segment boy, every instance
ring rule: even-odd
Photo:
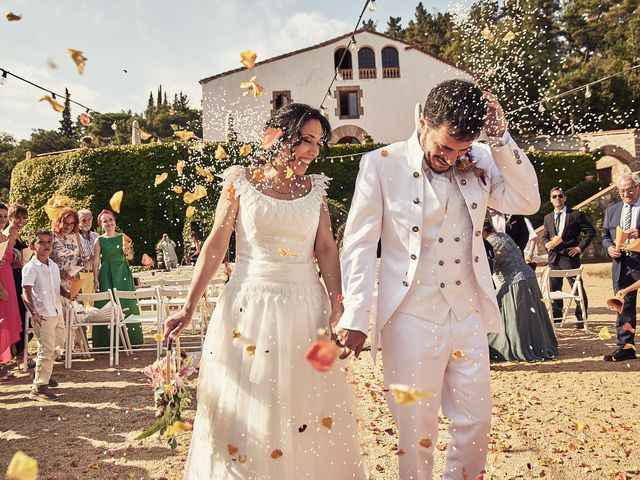
[[[22,273],[23,298],[26,308],[31,314],[34,333],[38,340],[37,358],[33,386],[29,397],[35,400],[56,399],[57,395],[48,389],[59,385],[51,376],[56,353],[55,346],[64,344],[65,332],[61,295],[68,297],[70,293],[60,286],[60,272],[57,264],[49,259],[52,250],[53,236],[49,230],[40,230],[35,234],[30,243],[30,248],[36,253],[24,267]]]

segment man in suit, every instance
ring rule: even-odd
[[[495,231],[498,232],[507,233],[514,241],[519,248],[520,248],[523,252],[529,240],[529,231],[524,216],[520,215],[504,214],[488,207],[488,213],[490,216],[492,225]]]
[[[553,187],[550,192],[550,201],[554,207],[554,211],[546,215],[543,222],[544,228],[542,237],[545,247],[548,251],[548,265],[551,270],[563,270],[579,268],[581,264],[580,255],[587,247],[595,236],[595,230],[586,217],[582,212],[572,210],[566,206],[567,197],[561,187]],[[563,305],[563,300],[555,300],[552,305],[553,320],[557,323],[562,320],[554,320],[562,317]],[[562,291],[563,277],[550,278],[551,291]],[[583,313],[580,305],[576,305],[577,328],[583,328]],[[582,286],[585,314],[588,308],[588,301],[584,286]],[[551,241],[554,236],[562,237],[562,242],[556,245]],[[567,277],[569,284],[573,287],[576,277]]]
[[[638,238],[640,222],[639,214],[640,210],[640,176],[635,173],[627,173],[619,176],[616,183],[622,201],[609,206],[605,213],[602,235],[602,242],[612,260],[612,279],[614,292],[629,286],[640,278],[640,253],[622,251],[616,248],[615,242],[617,226],[629,234],[629,239]],[[613,353],[604,356],[604,361],[622,361],[636,358],[634,339],[634,333],[623,326],[628,322],[634,331],[636,327],[636,311],[637,289],[625,295],[622,312],[617,315],[616,327],[617,331],[617,348]]]
[[[337,326],[338,339],[358,356],[368,335],[372,293],[376,280],[376,246],[382,238],[377,309],[371,340],[374,361],[379,342],[382,346],[385,385],[411,386],[434,397],[408,405],[397,405],[388,393],[387,400],[399,430],[399,448],[406,453],[399,457],[400,480],[431,480],[434,449],[438,436],[438,407],[451,419],[450,439],[443,479],[476,478],[485,467],[491,416],[487,333],[501,331],[501,321],[481,233],[487,205],[501,211],[531,214],[540,206],[536,174],[525,153],[514,143],[506,129],[505,115],[496,97],[463,80],[450,80],[435,86],[428,96],[416,130],[409,139],[363,155],[344,235],[342,258],[344,312]],[[483,127],[490,140],[487,145],[476,141]]]

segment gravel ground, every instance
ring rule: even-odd
[[[585,283],[590,300],[589,333],[570,326],[557,330],[561,355],[553,361],[534,364],[504,363],[492,366],[493,424],[486,479],[525,479],[533,478],[591,480],[640,478],[638,397],[636,389],[640,382],[640,361],[604,363],[601,356],[615,349],[615,338],[604,341],[598,337],[598,330],[605,325],[613,332],[614,316],[604,308],[606,299],[611,293],[608,264],[586,265]],[[140,370],[153,359],[152,355],[140,353],[123,359],[118,369],[109,368],[105,356],[74,362],[74,370],[64,370],[62,363],[56,365],[54,374],[61,384],[57,390],[61,395],[59,402],[35,402],[27,398],[31,381],[28,374],[17,373],[15,379],[0,384],[0,472],[4,470],[14,452],[20,449],[39,460],[42,479],[180,479],[189,443],[189,432],[178,435],[178,447],[174,452],[155,437],[139,442],[132,439],[153,420],[150,390]],[[397,433],[384,399],[380,363],[374,368],[370,356],[364,353],[360,359],[351,361],[350,372],[358,403],[361,442],[372,480],[397,479]],[[447,443],[447,421],[443,417],[436,449],[436,479],[441,472]],[[193,419],[193,411],[188,411],[187,419]]]

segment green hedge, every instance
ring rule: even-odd
[[[596,169],[596,162],[601,156],[601,152],[597,151],[592,153],[582,152],[552,152],[530,151],[526,153],[534,166],[538,174],[539,191],[543,202],[549,199],[549,193],[551,188],[556,187],[561,187],[566,191],[584,181],[586,175],[590,174],[595,175]]]
[[[218,174],[233,163],[247,163],[249,158],[237,156],[239,143],[228,147],[231,156],[224,160],[215,160],[217,144],[174,143],[133,146],[116,146],[79,150],[62,154],[32,158],[18,163],[12,172],[10,201],[24,204],[29,209],[30,217],[27,232],[50,225],[42,207],[53,194],[67,195],[75,200],[74,208],[89,208],[95,215],[104,208],[109,208],[109,200],[115,191],[124,190],[124,197],[117,221],[119,227],[133,238],[137,262],[144,252],[155,258],[155,245],[165,232],[178,243],[188,235],[188,224],[185,220],[186,206],[183,201],[183,194],[175,194],[171,189],[178,184],[185,191],[193,191],[196,184],[204,185],[209,193],[206,197],[193,203],[197,210],[191,221],[202,221],[204,235],[211,228],[214,209],[220,192],[219,177],[210,183],[194,171],[196,164]],[[360,160],[363,153],[382,146],[377,144],[331,146],[327,157],[311,164],[310,173],[323,173],[332,178],[329,194],[334,231],[345,221],[353,193]],[[556,153],[528,152],[538,171],[542,200],[548,198],[548,189],[559,184],[567,189],[583,181],[585,173],[594,172],[597,155],[581,153]],[[170,176],[160,186],[154,187],[155,176],[166,171]],[[183,175],[178,175],[175,166],[178,160],[184,160],[187,165]],[[180,244],[178,254],[183,255]],[[577,201],[577,195],[571,199]]]

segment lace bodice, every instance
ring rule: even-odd
[[[486,238],[492,246],[495,254],[493,279],[495,284],[496,290],[499,291],[504,285],[508,286],[514,283],[531,277],[535,277],[535,273],[525,262],[521,251],[508,234],[504,233],[496,233]]]
[[[324,175],[310,174],[312,185],[310,192],[303,197],[291,200],[283,200],[272,198],[256,189],[247,178],[243,166],[232,166],[222,173],[223,179],[230,179],[240,204],[235,226],[236,234],[236,263],[244,263],[258,261],[288,264],[311,263],[313,259],[314,246],[323,199],[330,179]]]

